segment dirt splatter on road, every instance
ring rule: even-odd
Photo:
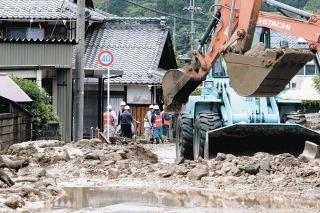
[[[93,140],[82,140],[76,143],[65,144],[57,141],[43,141],[22,143],[12,146],[2,158],[17,162],[23,162],[27,159],[29,164],[15,171],[7,168],[3,169],[16,184],[10,187],[2,183],[0,191],[0,209],[5,211],[16,208],[20,210],[51,209],[59,199],[70,199],[70,196],[60,198],[68,192],[69,187],[91,188],[92,193],[105,193],[111,188],[115,188],[114,194],[122,198],[117,190],[130,190],[139,194],[152,193],[160,207],[153,205],[154,200],[145,206],[156,211],[187,211],[191,208],[199,208],[205,211],[212,211],[238,208],[268,211],[274,208],[278,210],[295,210],[299,212],[313,211],[320,208],[320,160],[311,160],[301,157],[297,158],[289,154],[272,155],[265,153],[257,153],[252,156],[236,156],[229,154],[219,153],[215,159],[193,161],[182,159],[175,162],[175,144],[146,145],[131,143],[124,145],[111,145],[105,144],[94,138]],[[139,202],[133,205],[141,205],[140,201],[130,200],[119,200],[119,204],[109,204],[102,196],[100,201],[106,205],[100,206],[92,205],[92,208],[103,209],[122,208],[128,202]],[[61,207],[59,211],[68,211],[70,207]],[[80,206],[75,209],[87,208],[84,206]],[[175,204],[170,206],[169,201]],[[109,188],[101,192],[105,187]]]

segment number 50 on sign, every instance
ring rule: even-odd
[[[106,67],[110,66],[113,62],[114,58],[112,53],[110,51],[106,50],[105,50],[101,52],[100,52],[98,56],[98,60],[99,64],[100,64],[105,67]]]

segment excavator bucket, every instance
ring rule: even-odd
[[[231,87],[235,90],[237,94],[243,96],[266,97],[275,96],[281,92],[294,76],[306,63],[314,58],[314,54],[308,50],[294,49],[273,49],[261,50],[253,48],[253,51],[249,50],[245,55],[230,53],[224,55],[227,67],[227,71],[230,78]]]
[[[218,152],[235,154],[238,155],[251,155],[257,152],[266,152],[274,154],[285,153],[289,153],[296,156],[302,153],[305,145],[305,141],[311,141],[316,144],[320,145],[320,134],[314,131],[296,124],[235,124],[230,126],[224,127],[207,132],[207,136],[204,148],[204,158],[209,159],[215,157]]]
[[[176,69],[172,69],[172,70],[167,71],[162,80],[162,87],[163,91],[164,101],[167,107],[167,110],[172,111],[179,111],[182,104],[187,102],[189,96],[197,86],[201,83],[203,79],[194,79],[190,76],[181,70]]]

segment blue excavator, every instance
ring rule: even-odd
[[[170,111],[179,112],[174,128],[176,139],[176,149],[177,157],[183,157],[189,159],[196,159],[200,157],[208,159],[213,157],[219,152],[245,155],[260,152],[301,154],[305,146],[305,141],[312,141],[307,145],[309,154],[317,156],[317,149],[320,142],[320,133],[296,124],[290,124],[284,123],[286,113],[296,110],[296,105],[291,103],[279,103],[274,96],[283,91],[295,74],[308,62],[315,59],[319,63],[320,37],[320,17],[289,6],[273,0],[265,0],[266,3],[278,7],[282,11],[288,11],[299,16],[294,18],[260,11],[262,0],[221,0],[218,4],[214,5],[215,9],[210,23],[202,37],[198,49],[194,50],[191,65],[175,70],[169,70],[163,77],[162,86],[165,104]],[[263,27],[260,29],[270,29],[304,38],[309,43],[309,49],[293,49],[286,47],[274,49],[266,48],[270,42],[268,33],[261,33],[259,40],[265,44],[259,43],[252,46],[256,26]],[[201,96],[190,96],[191,92],[201,84]]]

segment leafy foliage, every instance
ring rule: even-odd
[[[11,76],[12,80],[14,80],[17,85],[33,100],[31,103],[26,103],[20,104],[22,107],[31,112],[34,114],[33,125],[33,135],[37,136],[41,135],[41,131],[44,126],[47,126],[50,121],[58,121],[58,116],[53,112],[51,103],[51,98],[46,91],[42,88],[38,87],[36,83],[34,81],[26,79],[19,78],[14,76]]]
[[[308,1],[309,0],[276,0],[278,1],[285,4],[292,6],[296,8],[301,9],[305,6]],[[277,11],[277,8],[276,8],[272,6],[267,5],[263,5],[263,10],[268,11]]]
[[[316,100],[303,100],[302,102],[303,112],[306,113],[314,113],[319,112],[320,106],[320,101]]]
[[[309,11],[318,15],[320,15],[320,1],[318,0],[309,0],[306,4],[304,8],[307,11]]]
[[[313,85],[317,92],[320,93],[320,80],[319,76],[314,76],[313,79]]]
[[[202,88],[198,87],[191,93],[191,96],[201,96],[201,89]]]

